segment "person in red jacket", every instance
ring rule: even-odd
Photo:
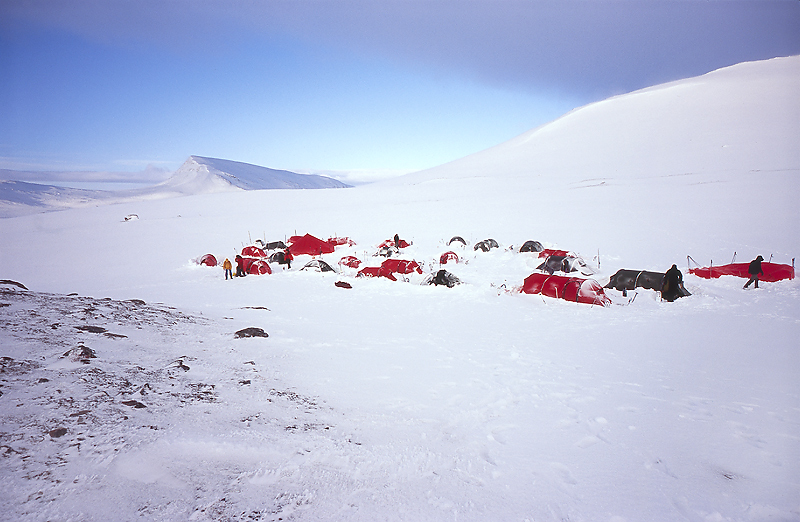
[[[236,265],[237,263],[236,276],[239,277],[244,277],[246,274],[244,270],[244,260],[240,255],[236,255],[235,259]]]
[[[284,252],[284,263],[287,264],[287,268],[291,270],[291,261],[293,260],[293,256],[288,248],[286,248]]]
[[[751,283],[755,282],[754,288],[758,288],[758,278],[759,274],[763,275],[763,270],[761,264],[763,258],[760,254],[757,258],[750,262],[748,269],[748,273],[750,274],[750,278],[743,288],[745,289],[748,288]]]

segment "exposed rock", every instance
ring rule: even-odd
[[[24,290],[28,290],[24,285],[18,282],[10,280],[0,280],[0,285],[5,285],[14,286]]]
[[[86,325],[82,325],[80,326],[76,326],[75,328],[79,330],[88,332],[93,333],[103,333],[107,331],[107,329],[99,326]]]
[[[57,428],[52,430],[48,432],[51,438],[58,438],[64,436],[69,431],[65,428],[61,427],[62,428]]]
[[[234,336],[235,338],[258,337],[268,337],[268,334],[261,328],[253,327],[249,327],[235,332]]]
[[[88,359],[95,358],[97,357],[94,351],[88,347],[84,345],[79,345],[69,350],[63,354],[63,357],[68,357],[74,361],[80,361],[85,363],[89,363]]]
[[[122,401],[122,404],[130,407],[137,408],[146,408],[146,405],[138,401],[134,400],[128,400],[126,401]]]

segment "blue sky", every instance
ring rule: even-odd
[[[485,149],[554,119],[575,107],[646,86],[700,74],[739,62],[800,53],[800,1],[514,0],[315,0],[231,1],[143,0],[3,0],[0,13],[0,168],[23,170],[84,170],[130,172],[133,180],[148,164],[173,171],[190,155],[218,157],[289,170],[411,171],[427,168]]]

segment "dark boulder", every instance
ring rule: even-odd
[[[263,329],[255,327],[249,327],[238,331],[234,335],[235,338],[264,337],[268,337],[268,335]]]

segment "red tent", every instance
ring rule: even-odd
[[[396,246],[395,241],[392,239],[388,239],[379,245],[378,248],[389,247],[391,247]],[[407,242],[406,240],[400,239],[400,243],[399,248],[405,248],[409,247],[412,243]]]
[[[271,274],[271,269],[268,263],[264,260],[253,258],[243,258],[243,269],[246,273],[254,275],[258,275]]]
[[[416,271],[420,274],[422,274],[422,269],[415,261],[411,261],[396,259],[387,259],[382,263],[381,268],[397,273],[406,274]]]
[[[319,239],[309,234],[305,234],[304,236],[293,236],[288,240],[290,241],[289,250],[292,255],[320,255],[326,253],[330,253],[334,252],[334,245],[328,242]]]
[[[541,294],[552,297],[580,303],[594,304],[608,307],[611,303],[599,283],[590,279],[535,273],[525,278],[521,292],[529,294]]]
[[[726,265],[707,267],[690,268],[689,273],[705,279],[718,278],[724,275],[730,275],[748,279],[751,277],[748,271],[749,263],[736,263]],[[774,282],[786,279],[794,279],[795,275],[795,269],[793,265],[762,262],[761,266],[764,274],[759,276],[759,281]]]
[[[351,246],[355,245],[355,242],[346,237],[331,237],[326,241],[330,244],[334,246],[346,245]]]
[[[577,256],[568,251],[551,249],[544,249],[537,254],[539,258],[552,256],[573,257],[577,257]]]
[[[346,256],[340,259],[340,264],[352,268],[358,268],[361,262],[354,256]]]
[[[241,255],[244,257],[262,258],[267,256],[265,252],[262,249],[255,246],[248,246],[242,249]]]
[[[459,259],[456,253],[452,251],[450,251],[443,253],[440,257],[440,261],[439,259],[440,264],[445,264],[449,261],[452,260],[458,263]]]
[[[416,271],[422,275],[422,270],[416,262],[412,261],[393,259],[387,259],[382,263],[380,267],[367,267],[358,272],[357,276],[385,277],[397,281],[393,273],[407,274]]]
[[[217,265],[217,261],[215,257],[211,254],[206,254],[201,257],[198,264],[213,267]]]

